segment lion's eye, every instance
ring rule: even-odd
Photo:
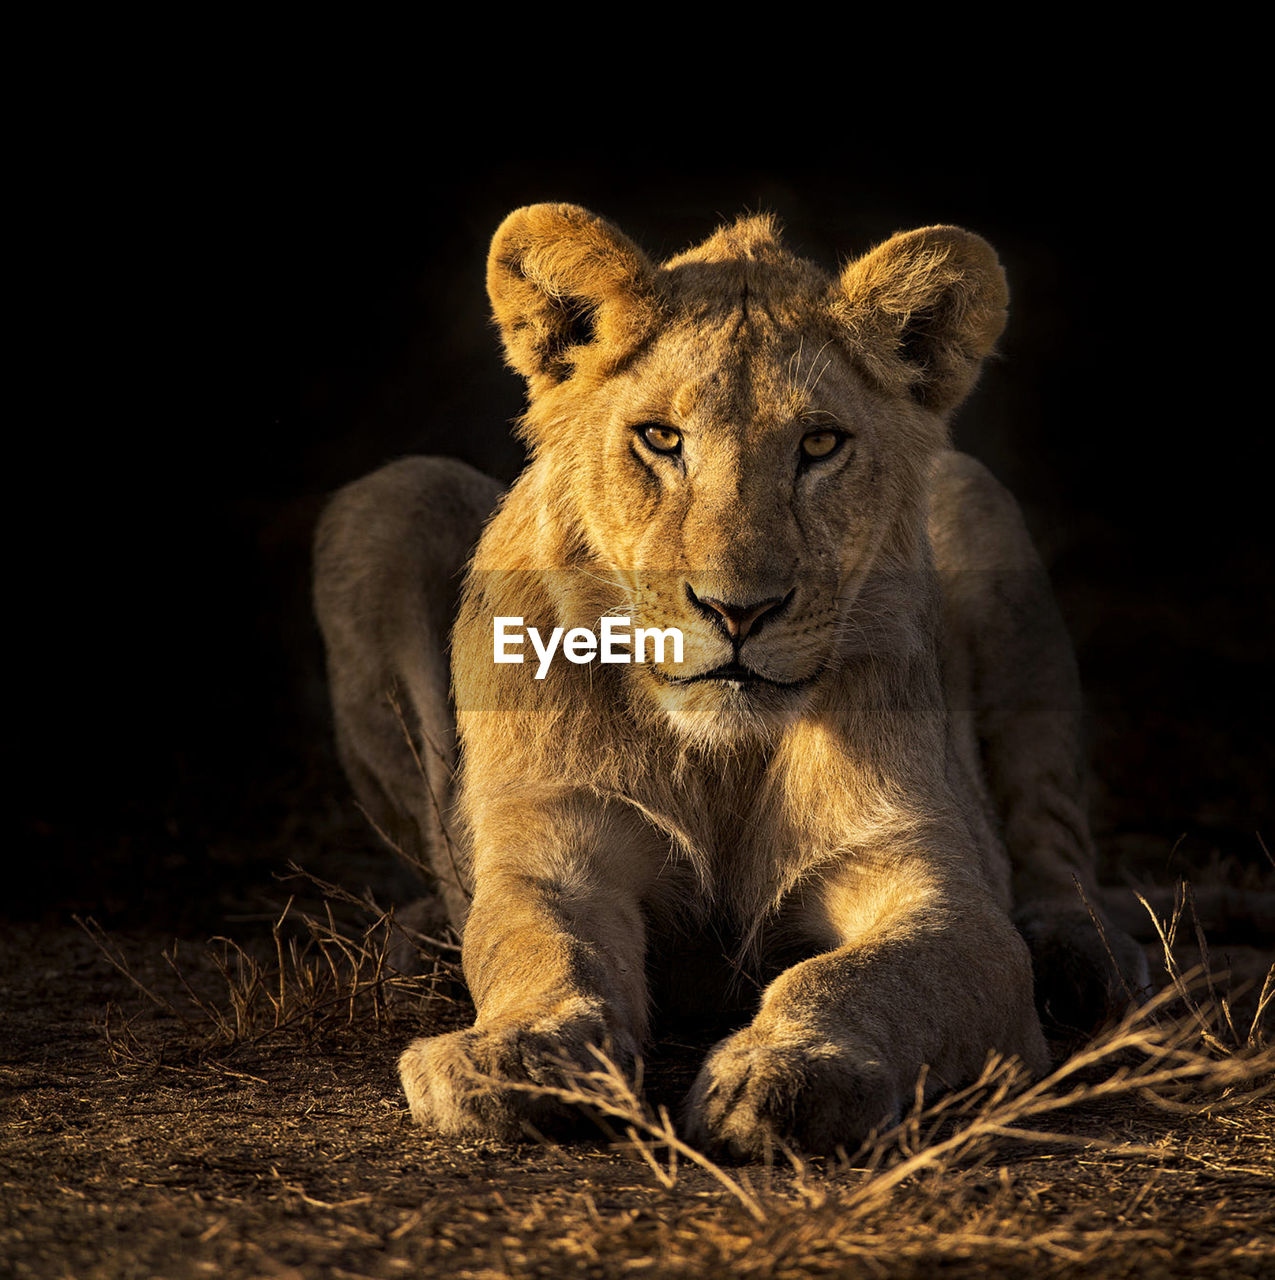
[[[642,424],[637,430],[647,445],[656,452],[669,455],[676,454],[680,451],[682,440],[681,433],[675,429],[659,424]]]
[[[830,430],[818,430],[807,433],[801,440],[801,449],[804,457],[811,459],[823,459],[835,452],[846,437],[842,433]]]

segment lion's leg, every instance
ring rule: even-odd
[[[692,1139],[736,1156],[763,1156],[779,1142],[826,1154],[840,1144],[852,1150],[874,1130],[890,1125],[912,1101],[924,1066],[929,1092],[956,1087],[978,1076],[990,1049],[1020,1058],[1032,1072],[1044,1069],[1048,1057],[1032,998],[1031,966],[1025,944],[988,888],[964,879],[944,883],[942,867],[969,859],[932,859],[896,850],[877,857],[863,850],[802,895],[808,912],[825,917],[817,933],[833,948],[785,970],[767,989],[753,1024],[720,1042],[709,1054],[687,1101],[686,1124]]]
[[[451,921],[460,926],[466,905],[463,859],[447,824],[455,753],[455,726],[448,700],[448,645],[462,570],[501,491],[497,483],[462,463],[450,459],[419,457],[395,462],[343,488],[331,499],[320,521],[315,542],[315,606],[325,644],[339,755],[360,803],[375,824],[438,883]]]
[[[417,1040],[401,1055],[400,1076],[415,1121],[447,1134],[518,1138],[559,1119],[570,1108],[547,1090],[569,1085],[572,1070],[598,1070],[598,1050],[627,1071],[646,1033],[645,934],[640,902],[666,851],[635,816],[588,797],[545,802],[524,796],[488,806],[475,834],[476,889],[464,932],[463,965],[478,1016],[472,1029]]]
[[[954,724],[967,726],[964,747],[985,780],[1010,858],[1015,919],[1029,944],[1035,964],[1038,1003],[1053,1024],[1086,1031],[1147,984],[1146,963],[1136,943],[1107,921],[1105,943],[1090,915],[1089,906],[1101,914],[1086,807],[1081,695],[1073,650],[1044,571],[1013,498],[975,460],[952,452],[939,458],[932,494],[930,529],[943,588],[949,672],[948,697]]]

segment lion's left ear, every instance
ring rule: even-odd
[[[896,235],[847,266],[833,288],[832,308],[874,378],[907,393],[931,411],[945,413],[956,407],[973,386],[984,358],[991,352],[1005,324],[1008,290],[1005,275],[991,246],[979,236],[952,226],[936,226]]]

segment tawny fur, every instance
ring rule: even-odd
[[[417,1041],[402,1055],[402,1079],[415,1118],[441,1132],[517,1136],[553,1108],[510,1082],[553,1082],[564,1060],[587,1063],[593,1045],[631,1061],[649,1033],[648,942],[685,988],[701,984],[693,937],[766,985],[753,1020],[711,1051],[687,1102],[686,1125],[697,1141],[753,1155],[780,1139],[818,1150],[856,1141],[910,1098],[924,1066],[934,1087],[959,1085],[996,1049],[1041,1070],[1046,1060],[1029,954],[1074,957],[1083,1016],[1118,991],[1075,885],[1097,900],[1082,791],[1078,692],[1069,644],[1013,500],[974,461],[948,451],[948,417],[971,388],[1004,323],[1008,289],[993,250],[975,234],[945,226],[897,235],[833,277],[786,251],[772,219],[745,218],[659,267],[609,224],[574,206],[540,205],[512,213],[493,239],[487,283],[511,365],[528,380],[528,467],[498,503],[490,481],[443,459],[408,459],[343,490],[321,525],[316,584],[344,761],[366,807],[402,833],[429,866],[454,925],[464,930],[464,968],[479,1014],[473,1030]],[[684,662],[581,666],[494,665],[492,618],[597,631],[605,614],[685,634]],[[710,601],[769,605],[737,649]],[[453,724],[442,673],[452,611],[451,676],[462,763],[452,786]],[[428,788],[383,697],[393,687],[428,774]],[[766,682],[693,681],[736,658]],[[645,443],[644,424],[678,433],[679,451],[664,455]],[[827,458],[805,458],[803,440],[825,432],[840,442]],[[1141,978],[1134,946],[1111,929],[1125,974]]]

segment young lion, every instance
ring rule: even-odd
[[[1106,927],[1124,977],[1113,973],[1076,884],[1094,901],[1093,850],[1082,805],[1078,691],[1071,649],[1013,499],[975,461],[948,450],[948,422],[1003,328],[1008,290],[994,251],[977,235],[944,225],[897,235],[832,277],[787,252],[770,218],[745,218],[658,267],[606,221],[572,205],[538,205],[511,213],[493,238],[487,283],[510,363],[528,382],[528,466],[507,493],[470,468],[448,459],[408,458],[344,489],[330,504],[317,535],[316,602],[326,641],[341,758],[365,809],[431,869],[445,916],[463,933],[464,971],[478,1010],[473,1029],[415,1041],[399,1063],[414,1118],[443,1133],[513,1137],[553,1116],[554,1104],[517,1084],[554,1082],[599,1046],[629,1064],[647,1036],[649,1009],[711,1025],[749,978],[765,984],[751,1018],[712,1048],[687,1099],[684,1122],[693,1141],[750,1156],[781,1140],[818,1152],[857,1142],[911,1098],[923,1066],[932,1090],[961,1084],[997,1049],[1041,1071],[1048,1059],[1032,991],[1061,1020],[1087,1026],[1146,971],[1134,942]],[[683,642],[604,663],[497,642],[498,619],[517,619],[543,637],[615,623],[681,633]]]

